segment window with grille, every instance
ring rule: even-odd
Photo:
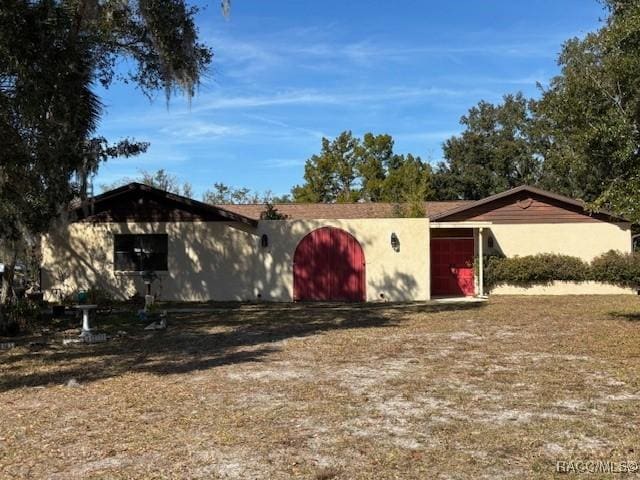
[[[114,237],[114,270],[119,271],[130,271],[134,272],[155,271],[164,271],[168,270],[168,236],[165,234],[116,234]]]

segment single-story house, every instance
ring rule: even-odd
[[[632,251],[630,223],[605,211],[587,212],[581,202],[525,185],[478,201],[424,202],[425,218],[398,218],[396,205],[385,203],[315,204],[277,204],[276,209],[287,218],[280,220],[262,220],[265,205],[210,205],[134,182],[92,198],[72,209],[66,219],[42,239],[42,277],[47,299],[89,288],[100,288],[121,299],[146,293],[141,273],[153,270],[152,293],[162,299],[180,301],[420,301],[443,296],[485,295],[481,265],[484,254],[501,254],[507,256],[552,253],[573,255],[588,261],[609,250]],[[631,293],[628,289],[592,282],[558,282],[529,287],[495,286],[491,294],[512,293]]]

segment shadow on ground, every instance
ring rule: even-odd
[[[610,315],[615,318],[619,319],[623,319],[629,321],[640,321],[640,312],[611,312]]]
[[[62,384],[73,378],[82,383],[118,376],[131,372],[142,372],[160,375],[178,374],[208,369],[231,364],[262,361],[265,357],[280,350],[281,340],[319,335],[332,330],[384,328],[401,324],[404,315],[415,313],[431,313],[479,309],[483,303],[448,304],[444,305],[410,304],[248,304],[232,304],[209,305],[210,310],[192,313],[172,313],[169,318],[169,329],[159,332],[148,332],[136,321],[134,313],[104,317],[98,319],[99,328],[114,333],[116,329],[127,328],[127,335],[102,344],[62,346],[59,341],[51,345],[25,347],[0,354],[0,362],[3,372],[0,378],[0,392],[18,388]]]

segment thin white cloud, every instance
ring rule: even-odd
[[[199,112],[207,110],[244,109],[274,106],[297,105],[343,105],[394,101],[402,101],[409,100],[416,101],[429,98],[479,96],[495,93],[484,89],[472,89],[462,88],[458,89],[433,87],[422,88],[406,87],[392,87],[384,89],[371,91],[363,91],[359,90],[338,92],[310,90],[291,90],[273,94],[238,96],[207,95],[199,98],[197,105],[193,107],[192,112]]]
[[[565,33],[557,36],[517,37],[505,38],[500,41],[487,41],[484,36],[470,35],[466,38],[452,40],[445,43],[411,44],[395,44],[379,39],[364,39],[353,42],[344,42],[308,36],[294,36],[284,31],[281,38],[265,37],[258,36],[251,40],[241,40],[230,37],[214,37],[209,39],[210,44],[215,45],[217,55],[227,63],[238,63],[249,62],[263,66],[291,63],[300,65],[300,61],[316,62],[320,59],[335,59],[349,60],[359,63],[373,59],[379,62],[386,62],[390,60],[416,60],[418,56],[463,55],[479,55],[529,57],[544,57],[555,56],[560,49],[563,41],[567,38]]]
[[[513,33],[496,40],[498,36],[496,32],[489,35],[485,33],[472,33],[462,38],[458,37],[440,42],[402,44],[390,42],[385,39],[367,38],[349,42],[336,41],[331,37],[322,38],[305,36],[291,37],[285,31],[281,38],[265,37],[258,36],[251,40],[238,41],[238,39],[219,37],[212,40],[212,44],[217,46],[221,56],[229,57],[230,60],[240,62],[249,60],[275,64],[290,61],[298,62],[307,58],[312,62],[322,58],[331,59],[344,59],[359,62],[368,59],[374,58],[381,62],[385,62],[391,59],[409,59],[416,60],[416,56],[463,55],[479,55],[529,57],[544,57],[555,56],[568,36],[566,32],[557,35],[523,36]]]
[[[137,168],[150,168],[159,163],[163,165],[168,164],[180,164],[189,161],[189,156],[183,153],[177,152],[171,148],[164,148],[161,142],[150,141],[151,144],[147,152],[134,157],[117,157],[106,162],[106,165],[129,166],[133,165]]]
[[[306,159],[302,158],[275,158],[273,159],[268,159],[261,163],[265,168],[284,168],[299,167],[305,164]]]
[[[438,78],[442,81],[454,82],[456,84],[469,84],[480,85],[484,84],[495,85],[504,85],[535,86],[537,82],[545,82],[549,80],[551,74],[541,71],[527,75],[510,77],[506,76],[501,77],[499,76],[473,75],[464,76],[458,75],[448,75]]]
[[[277,67],[281,67],[289,61],[284,53],[270,45],[259,42],[242,41],[237,39],[232,40],[220,39],[213,39],[208,43],[215,46],[216,56],[214,64],[220,73],[236,77],[249,77]]]
[[[243,135],[246,133],[246,129],[242,127],[216,124],[199,121],[190,123],[182,121],[177,125],[169,125],[159,129],[159,133],[168,135],[187,141],[202,139],[210,139],[214,137],[223,137]]]
[[[268,117],[263,115],[251,114],[245,114],[246,117],[266,124],[276,126],[286,130],[289,134],[291,131],[300,132],[310,136],[314,138],[320,139],[329,135],[319,130],[307,128],[306,127],[296,126],[273,117]]]
[[[256,85],[264,80],[265,75],[277,75],[287,71],[299,73],[304,70],[311,72],[315,71],[325,75],[331,72],[346,74],[350,72],[359,73],[359,69],[376,69],[388,67],[390,62],[408,65],[431,60],[438,61],[444,58],[451,62],[462,64],[471,56],[480,57],[504,57],[518,59],[554,58],[560,50],[562,42],[567,38],[565,33],[554,35],[523,35],[518,32],[471,32],[442,39],[437,42],[425,40],[422,44],[413,42],[409,44],[395,43],[384,38],[364,38],[353,41],[341,41],[344,32],[327,32],[317,28],[299,30],[291,29],[282,31],[277,34],[256,34],[249,38],[239,38],[229,35],[209,36],[207,41],[216,51],[215,74],[229,77],[246,84]]]

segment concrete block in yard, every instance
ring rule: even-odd
[[[61,344],[66,345],[84,343],[103,343],[107,341],[107,335],[104,333],[86,333],[79,337],[64,338]]]
[[[90,334],[86,334],[82,337],[82,341],[85,343],[103,343],[107,341],[107,337],[106,333],[96,333],[98,334],[88,333]]]

